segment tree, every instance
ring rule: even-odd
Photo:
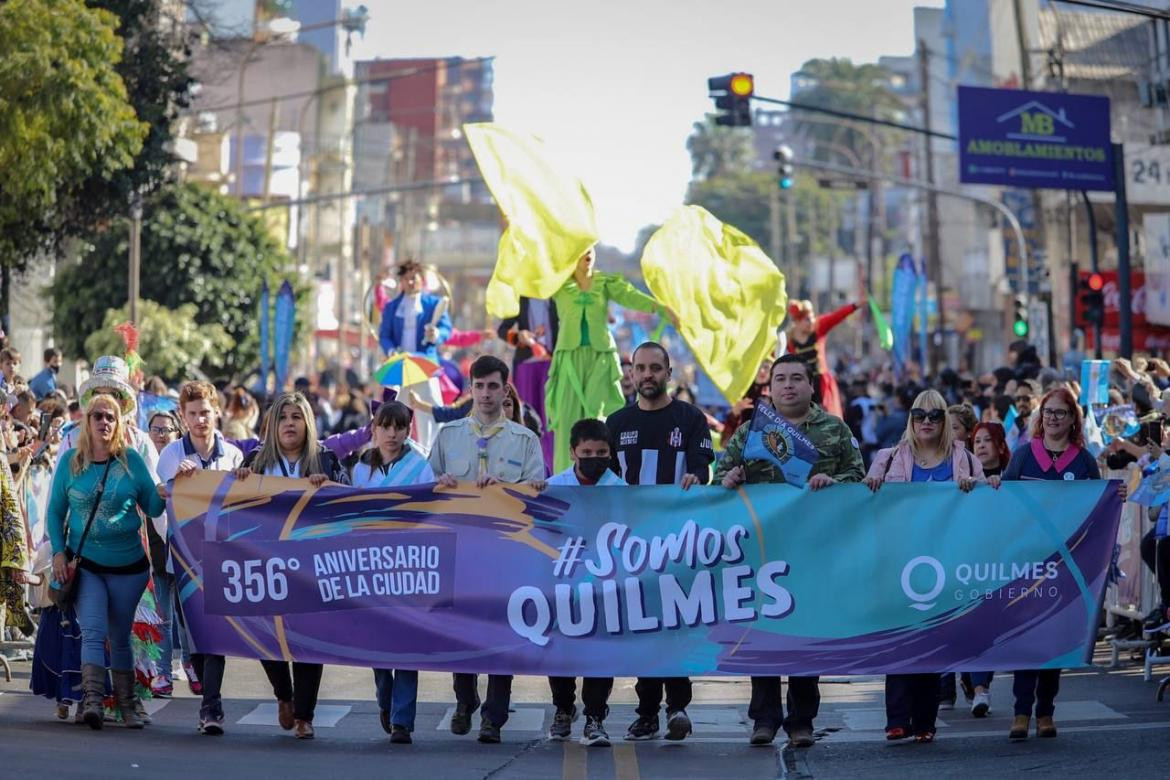
[[[847,58],[807,60],[795,76],[804,85],[793,97],[797,102],[875,118],[894,119],[906,108],[899,97],[888,88],[891,75],[884,67],[873,64],[855,64]],[[851,127],[849,119],[839,121],[810,112],[795,111],[793,115],[796,135],[814,140],[823,140],[849,148],[864,160],[870,158],[873,152],[870,136],[881,140],[889,137],[888,132],[872,124],[864,131]],[[824,149],[815,149],[817,158],[840,160]]]
[[[196,321],[197,307],[191,303],[183,304],[173,311],[151,301],[140,301],[137,328],[139,335],[138,352],[143,360],[145,373],[159,375],[171,385],[192,377],[193,369],[222,368],[235,342],[219,324],[200,324]],[[91,333],[85,341],[86,353],[93,356],[108,354],[122,354],[125,348],[122,339],[114,330],[115,326],[129,320],[129,304],[120,308],[107,310],[101,329]]]
[[[686,197],[686,203],[702,206],[722,221],[734,226],[756,241],[768,252],[771,245],[770,214],[770,200],[777,185],[775,175],[768,172],[758,171],[729,174],[691,181]]]
[[[148,130],[129,103],[126,87],[116,69],[123,56],[122,42],[115,33],[116,18],[106,11],[88,8],[81,0],[11,0],[0,5],[0,172],[0,265],[22,270],[37,251],[50,248],[61,235],[73,202],[88,179],[109,179],[133,164]]]
[[[717,126],[711,115],[707,115],[703,121],[694,123],[692,133],[687,140],[687,149],[692,159],[692,177],[696,179],[709,179],[749,171],[755,156],[751,131],[747,129]]]
[[[295,271],[292,258],[265,229],[263,223],[238,202],[194,183],[166,185],[147,200],[144,212],[141,255],[142,259],[141,296],[174,310],[187,303],[195,304],[197,324],[221,326],[236,344],[219,369],[205,358],[204,369],[208,374],[240,376],[258,365],[257,300],[263,280],[274,289]],[[54,308],[54,330],[64,352],[73,357],[93,358],[86,346],[87,335],[103,328],[107,309],[120,307],[128,301],[128,224],[120,220],[108,230],[91,237],[79,263],[60,270],[50,290]],[[303,335],[312,316],[305,316],[308,286],[294,281],[298,294],[297,333]]]

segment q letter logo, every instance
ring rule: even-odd
[[[908,605],[913,609],[924,611],[934,608],[937,604],[933,600],[937,598],[944,588],[946,576],[942,564],[936,559],[929,556],[919,556],[909,561],[902,570],[901,579],[901,584],[904,594],[915,603]],[[913,589],[910,580],[913,572],[919,565],[925,565],[933,569],[936,578],[934,587],[927,593],[921,593]]]

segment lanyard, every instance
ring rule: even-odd
[[[283,455],[278,455],[278,465],[284,477],[290,477],[290,468],[295,474],[300,460],[290,463],[287,462]]]

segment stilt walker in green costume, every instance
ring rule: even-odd
[[[594,272],[594,252],[591,248],[579,261],[573,275],[554,296],[560,327],[545,390],[548,425],[554,434],[554,468],[558,473],[571,465],[569,442],[571,426],[579,420],[590,417],[602,419],[625,405],[620,387],[621,369],[615,341],[609,329],[608,303],[614,301],[626,308],[667,316],[673,323],[675,316],[653,298],[639,291],[619,274]]]

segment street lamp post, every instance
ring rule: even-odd
[[[140,268],[141,230],[143,210],[141,194],[136,191],[131,196],[130,209],[129,276],[129,318],[137,327],[138,321],[138,304],[140,296]]]

